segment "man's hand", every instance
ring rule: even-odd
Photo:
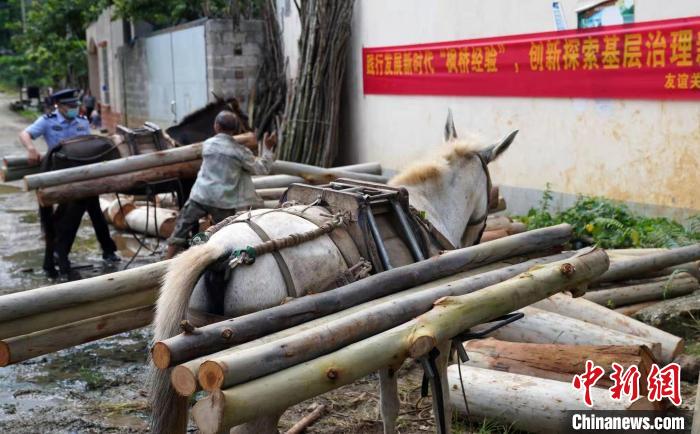
[[[30,165],[38,165],[40,161],[41,157],[41,156],[36,149],[37,148],[32,148],[28,149],[28,161]]]
[[[274,151],[277,145],[277,135],[274,131],[271,135],[267,133],[264,133],[263,140],[263,144],[266,150],[273,151]]]

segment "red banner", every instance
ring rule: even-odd
[[[587,29],[403,46],[363,48],[364,94],[462,95],[489,96],[591,97],[603,98],[667,99],[700,100],[700,17],[638,23]]]

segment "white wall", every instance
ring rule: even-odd
[[[471,131],[494,140],[517,128],[521,132],[512,147],[492,168],[494,182],[503,186],[511,210],[523,213],[549,181],[554,190],[569,198],[576,194],[599,195],[639,204],[649,213],[664,213],[680,219],[700,210],[700,105],[696,102],[665,102],[661,101],[525,98],[404,96],[362,95],[361,47],[411,44],[555,30],[550,0],[442,0],[435,2],[412,0],[356,0],[348,73],[343,132],[343,162],[379,161],[388,168],[398,168],[427,154],[439,143],[448,107],[452,108],[458,132]],[[700,15],[700,0],[635,0],[635,22]],[[569,28],[576,26],[576,0],[562,0],[562,5]]]

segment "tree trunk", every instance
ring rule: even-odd
[[[507,237],[509,235],[507,231],[503,229],[498,229],[500,230],[484,231],[481,238],[481,242],[487,242]]]
[[[561,381],[571,383],[574,376],[585,372],[587,359],[593,361],[595,365],[601,366],[608,373],[612,372],[612,362],[620,364],[626,369],[631,366],[638,366],[641,379],[646,379],[652,364],[657,363],[657,361],[646,346],[618,345],[575,345],[518,343],[502,341],[490,338],[482,340],[472,340],[465,343],[464,347],[470,360],[462,365]],[[597,387],[610,388],[614,383],[608,376],[604,376],[596,383]],[[640,394],[647,395],[646,381],[640,381]]]
[[[340,168],[325,168],[286,161],[278,160],[273,164],[272,172],[276,174],[285,174],[304,177],[302,178],[349,178],[380,183],[386,183],[388,179],[384,176],[351,171]]]
[[[573,254],[568,252],[560,254],[530,260],[524,265],[525,258],[508,258],[509,263],[500,262],[481,267],[432,281],[397,293],[363,303],[335,313],[285,329],[213,354],[208,354],[174,367],[171,377],[175,389],[183,396],[189,396],[201,388],[197,380],[200,365],[208,360],[226,357],[233,352],[243,351],[296,335],[357,313],[375,306],[458,280],[477,275],[522,264],[524,268],[528,269],[532,266],[563,260],[569,257]],[[176,380],[175,370],[178,371]]]
[[[658,300],[651,301],[633,304],[614,309],[614,311],[627,316],[631,316],[642,309],[653,305],[662,301]]]
[[[139,233],[155,236],[162,238],[168,238],[173,232],[177,216],[177,212],[172,210],[150,206],[147,207],[137,207],[127,214],[125,218],[125,224],[127,228]]]
[[[195,405],[192,412],[195,422],[203,433],[217,433],[262,415],[276,413],[304,400],[350,383],[383,367],[395,364],[408,356],[415,357],[423,356],[438,343],[444,342],[469,328],[518,309],[570,286],[577,286],[601,274],[608,267],[608,259],[603,250],[595,249],[557,263],[549,264],[507,281],[473,293],[458,297],[447,297],[437,302],[432,310],[411,321],[327,355],[223,391],[215,391]]]
[[[157,290],[170,262],[170,260],[160,262],[122,271],[81,280],[68,282],[0,296],[0,317],[5,322],[44,313],[49,313],[82,305],[99,302],[126,294],[133,294],[139,292]]]
[[[535,260],[461,279],[382,303],[279,340],[244,350],[234,347],[223,356],[211,357],[200,366],[198,375],[199,383],[203,389],[208,391],[230,387],[315,358],[374,335],[406,322],[430,310],[435,301],[444,297],[464,295],[504,281],[527,271],[539,261]]]
[[[194,179],[199,171],[200,160],[192,161],[161,166],[106,177],[68,183],[39,189],[36,194],[40,205],[46,206],[103,194],[130,190],[141,186],[145,183],[171,178]],[[50,173],[59,173],[62,171],[55,171]]]
[[[200,328],[197,333],[183,334],[156,343],[152,350],[154,364],[162,369],[210,353],[286,328],[374,299],[414,286],[512,256],[545,250],[560,245],[570,238],[571,226],[564,224],[548,228],[529,232],[504,239],[452,251],[430,259],[379,273],[342,287],[309,297],[303,297],[282,305]],[[224,332],[228,339],[222,337]]]
[[[672,266],[700,260],[700,243],[693,245],[637,257],[612,262],[609,270],[603,275],[598,278],[594,283],[610,282],[637,278],[642,275],[658,271]]]
[[[583,411],[592,409],[583,403],[583,393],[574,389],[570,383],[473,367],[461,366],[461,381],[457,365],[448,367],[448,379],[450,386],[450,401],[458,411],[466,412],[462,391],[466,394],[470,416],[480,420],[484,418],[499,420],[517,429],[537,433],[550,433],[561,432],[563,426],[568,426],[570,418],[566,411],[573,410]],[[653,410],[654,407],[645,397],[630,405],[625,400],[613,400],[608,390],[593,387],[590,391],[594,410]]]
[[[52,310],[12,320],[0,322],[0,339],[23,335],[75,322],[124,310],[154,305],[158,296],[158,288],[155,286],[149,289],[128,293],[105,299],[80,304],[57,310]]]
[[[664,363],[671,363],[676,356],[682,352],[684,346],[683,339],[644,323],[615,312],[583,298],[573,298],[565,294],[555,294],[554,296],[536,303],[533,307],[583,321],[613,330],[644,338],[661,345],[661,355],[660,360]]]
[[[587,292],[583,297],[598,304],[612,308],[654,300],[662,300],[687,295],[700,288],[700,285],[694,277],[686,273],[678,273],[677,275],[667,278],[661,278],[656,281],[648,283],[597,290]]]
[[[525,313],[525,317],[501,328],[489,335],[500,340],[516,342],[550,344],[593,345],[644,345],[648,347],[657,359],[661,359],[660,354],[660,344],[647,339],[620,332],[576,319],[530,307],[520,310]],[[475,327],[475,331],[484,330],[486,325]]]
[[[264,199],[277,199],[281,198],[283,194],[287,191],[287,187],[281,187],[277,188],[257,189],[256,191],[257,195]]]
[[[35,174],[40,172],[40,166],[18,166],[16,167],[2,167],[0,170],[0,182],[9,182],[19,180],[26,176]]]
[[[96,340],[109,336],[148,325],[152,322],[154,306],[146,306],[92,318],[29,334],[14,337],[0,341],[0,367],[20,362],[35,357]]]
[[[502,230],[507,231],[510,227],[512,221],[509,217],[505,216],[501,216],[489,215],[487,219],[486,224],[485,231],[489,231]]]
[[[263,176],[253,176],[253,183],[256,189],[286,188],[293,183],[306,183],[305,179],[298,176],[284,175],[267,175]]]

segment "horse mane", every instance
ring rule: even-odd
[[[203,107],[187,114],[179,123],[171,128],[173,128],[185,125],[197,119],[204,113],[214,109],[224,110],[229,103],[233,107],[233,111],[240,119],[246,131],[250,131],[249,120],[247,115],[242,110],[238,101],[234,96],[223,100],[214,100]]]
[[[416,185],[439,179],[448,168],[452,164],[471,158],[476,155],[483,146],[480,142],[475,139],[469,140],[461,140],[455,139],[448,142],[446,148],[438,160],[428,161],[413,164],[408,166],[391,179],[388,184],[393,186],[400,185]]]

